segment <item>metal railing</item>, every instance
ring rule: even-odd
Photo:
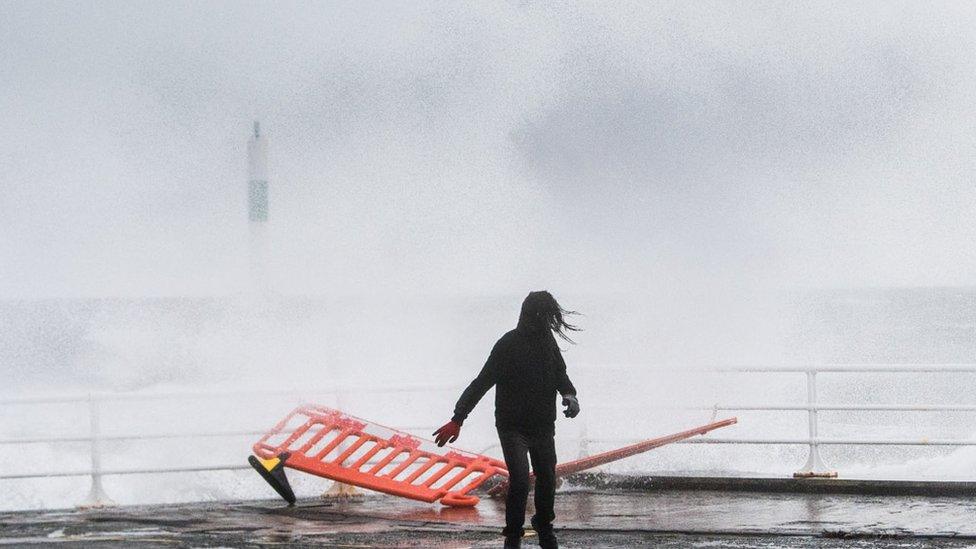
[[[114,504],[106,493],[102,481],[105,476],[147,474],[247,470],[251,468],[248,464],[184,465],[169,467],[146,467],[115,469],[102,467],[102,442],[119,441],[250,436],[258,437],[266,433],[268,428],[259,429],[107,435],[101,432],[101,405],[107,402],[120,401],[146,402],[154,400],[199,399],[219,397],[260,397],[281,396],[290,397],[297,402],[309,400],[308,396],[331,396],[340,408],[346,394],[416,393],[458,389],[454,384],[399,384],[395,386],[344,385],[318,390],[183,391],[179,392],[94,393],[0,398],[0,407],[37,404],[87,404],[89,431],[87,435],[0,438],[0,445],[12,445],[54,443],[89,443],[90,465],[88,469],[65,470],[30,473],[0,473],[0,480],[22,480],[26,479],[89,476],[91,480],[89,493],[81,507],[98,507]],[[427,430],[429,426],[402,425],[395,428],[406,431]]]
[[[837,473],[826,465],[820,453],[820,446],[834,445],[853,446],[976,446],[976,440],[966,439],[943,439],[921,438],[914,439],[864,438],[824,438],[819,436],[819,411],[871,412],[887,411],[902,412],[976,412],[976,405],[919,404],[915,405],[881,404],[821,404],[818,398],[818,374],[903,374],[907,373],[976,374],[976,364],[827,364],[812,366],[774,367],[741,367],[708,369],[700,372],[735,374],[757,373],[768,374],[804,374],[806,378],[806,403],[801,405],[793,404],[754,405],[750,404],[716,404],[712,406],[688,407],[684,409],[713,410],[713,416],[721,411],[735,412],[746,411],[807,411],[807,436],[803,438],[738,438],[704,437],[677,442],[682,444],[796,445],[809,447],[806,462],[793,476],[798,478],[819,477],[836,477]],[[588,443],[618,444],[635,442],[635,439],[609,438],[586,438],[581,441],[581,453],[586,451]]]
[[[264,429],[223,430],[107,435],[101,432],[101,406],[107,402],[206,398],[232,396],[287,396],[305,400],[300,397],[332,395],[340,408],[343,395],[381,393],[429,393],[433,391],[458,391],[462,388],[453,384],[417,384],[392,386],[344,385],[321,390],[281,390],[127,393],[94,393],[83,395],[52,395],[0,398],[0,407],[33,404],[87,403],[89,432],[86,436],[43,436],[0,439],[0,445],[47,443],[90,443],[90,465],[88,469],[53,471],[37,473],[0,473],[0,481],[40,478],[90,476],[92,485],[85,505],[97,506],[111,503],[102,484],[103,476],[122,475],[247,470],[247,464],[185,465],[171,467],[105,468],[102,464],[102,442],[110,441],[257,436],[264,434]],[[863,374],[868,373],[900,374],[907,373],[976,374],[976,364],[864,365],[845,364],[778,368],[762,367],[719,368],[699,371],[705,373],[744,374],[749,373],[772,374],[804,374],[806,379],[806,402],[802,404],[773,404],[725,403],[680,408],[713,412],[766,411],[807,412],[807,436],[802,438],[729,438],[706,436],[681,442],[685,444],[792,445],[808,446],[807,461],[794,475],[799,477],[836,476],[825,464],[820,454],[820,446],[832,445],[869,446],[976,446],[976,440],[944,439],[826,438],[819,436],[819,411],[862,412],[866,411],[923,412],[976,412],[976,405],[921,404],[917,405],[885,404],[822,404],[818,398],[818,375],[837,373]],[[588,455],[590,444],[629,443],[635,439],[592,438],[588,436],[585,417],[579,428],[578,446],[580,455]],[[402,430],[429,430],[434,426],[394,426]],[[493,445],[483,449],[482,454],[498,446]]]

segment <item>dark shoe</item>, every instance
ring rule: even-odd
[[[558,549],[558,542],[551,524],[545,525],[538,524],[534,516],[533,518],[532,516],[531,523],[538,536],[539,546],[543,549]]]
[[[539,545],[541,549],[558,549],[558,542],[555,536],[551,531],[547,535],[539,534]]]
[[[557,539],[553,533],[550,532],[546,534],[539,534],[539,545],[541,549],[558,549],[558,543]]]
[[[507,536],[504,543],[504,549],[521,549],[521,537]]]

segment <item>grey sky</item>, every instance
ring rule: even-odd
[[[252,119],[261,119],[271,139],[271,212],[276,286],[288,292],[492,292],[544,287],[600,292],[745,280],[788,285],[976,284],[976,171],[976,7],[971,3],[824,2],[608,3],[242,3],[4,2],[0,2],[0,192],[0,296],[221,294],[241,290],[246,269],[245,143]]]

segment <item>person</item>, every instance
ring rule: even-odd
[[[505,548],[520,548],[524,530],[525,512],[529,488],[529,459],[535,475],[535,515],[530,519],[542,548],[555,549],[559,546],[553,531],[556,457],[554,442],[554,425],[556,417],[556,393],[561,394],[565,417],[574,418],[580,411],[576,389],[567,374],[566,365],[553,334],[570,343],[575,343],[567,336],[566,331],[578,331],[577,327],[566,322],[565,316],[577,313],[563,309],[548,291],[533,291],[524,299],[516,328],[503,335],[494,346],[482,370],[463,392],[456,404],[452,420],[433,433],[438,446],[457,440],[462,424],[479,401],[492,386],[496,386],[495,403],[496,426],[509,476],[509,486],[506,498]]]

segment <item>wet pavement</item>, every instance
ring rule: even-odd
[[[900,497],[811,494],[773,494],[753,492],[588,490],[560,492],[557,497],[557,530],[564,548],[656,547],[669,548],[817,548],[866,547],[917,548],[976,548],[976,504],[967,498],[910,496]],[[54,544],[71,547],[247,547],[270,546],[297,547],[422,547],[467,548],[500,547],[504,502],[486,498],[475,508],[455,509],[387,496],[373,495],[343,500],[304,500],[289,508],[279,500],[219,503],[121,507],[92,510],[35,511],[0,514],[0,545],[22,546]],[[535,547],[534,538],[528,536],[523,546]]]

